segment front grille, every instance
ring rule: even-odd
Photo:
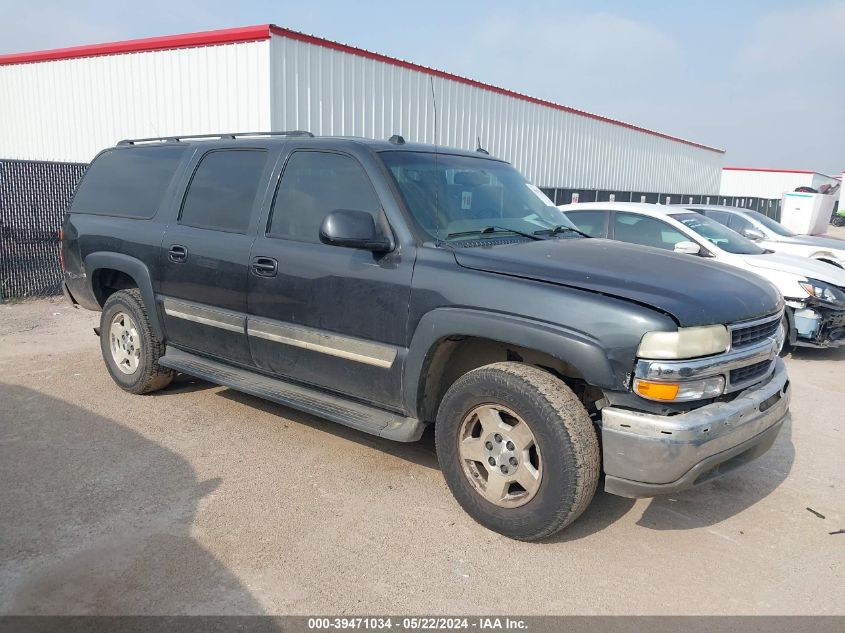
[[[780,324],[780,318],[774,318],[770,321],[744,327],[740,326],[732,329],[732,349],[736,349],[752,345],[763,340],[774,336]]]
[[[770,359],[757,363],[736,369],[730,371],[730,382],[734,385],[744,383],[755,379],[761,377],[767,373],[771,366],[772,362]]]

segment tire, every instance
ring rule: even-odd
[[[472,370],[457,380],[445,394],[436,417],[435,440],[438,459],[447,484],[460,505],[477,523],[511,538],[527,541],[543,539],[571,524],[586,508],[594,496],[600,473],[600,453],[597,435],[587,411],[565,383],[542,369],[516,362],[501,362]],[[514,467],[502,478],[506,480],[515,477],[528,482],[524,487],[518,482],[507,483],[502,494],[498,469]],[[526,440],[526,430],[530,433],[533,444]],[[502,432],[489,432],[496,427]],[[491,457],[496,465],[488,464]]]
[[[160,367],[158,360],[165,354],[165,344],[154,336],[150,326],[148,315],[139,291],[136,289],[116,291],[104,303],[100,321],[100,343],[104,361],[112,378],[119,387],[128,392],[135,394],[147,393],[161,389],[168,385],[176,372]],[[116,345],[116,352],[111,348]]]
[[[792,324],[791,309],[787,307],[785,309],[782,321],[782,325],[784,329],[784,340],[778,355],[784,358],[794,349],[793,341],[798,336],[793,332],[794,328]]]
[[[840,227],[845,226],[845,217],[838,215],[836,215],[832,220],[832,224],[836,227]]]

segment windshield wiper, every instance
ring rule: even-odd
[[[489,226],[485,228],[476,230],[448,233],[445,238],[448,239],[472,235],[498,233],[506,232],[508,233],[512,233],[534,240],[546,239],[537,235],[511,228],[496,226]]]
[[[558,225],[549,229],[543,229],[535,231],[535,235],[542,234],[548,234],[553,236],[565,232],[571,232],[576,233],[586,238],[590,237],[589,235],[575,228],[564,225]]]

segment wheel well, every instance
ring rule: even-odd
[[[95,271],[92,276],[92,289],[99,305],[102,307],[111,295],[119,290],[138,288],[137,282],[129,275],[125,272],[113,269],[102,268]]]
[[[441,399],[459,377],[472,370],[493,363],[505,361],[520,362],[540,368],[562,379],[583,402],[589,411],[593,410],[596,401],[603,397],[601,391],[587,384],[578,370],[566,361],[544,352],[485,338],[460,336],[444,338],[437,342],[429,353],[423,368],[418,397],[418,415],[424,422],[434,422]]]

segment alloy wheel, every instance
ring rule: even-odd
[[[136,324],[126,312],[118,312],[112,319],[109,330],[109,342],[112,358],[119,370],[125,374],[132,374],[137,370],[140,360],[141,349],[140,338]]]
[[[500,507],[511,508],[518,507],[530,501],[539,490],[542,479],[542,461],[534,435],[527,423],[513,411],[500,405],[487,404],[476,407],[461,422],[458,438],[458,450],[463,472],[476,491],[488,501]]]

